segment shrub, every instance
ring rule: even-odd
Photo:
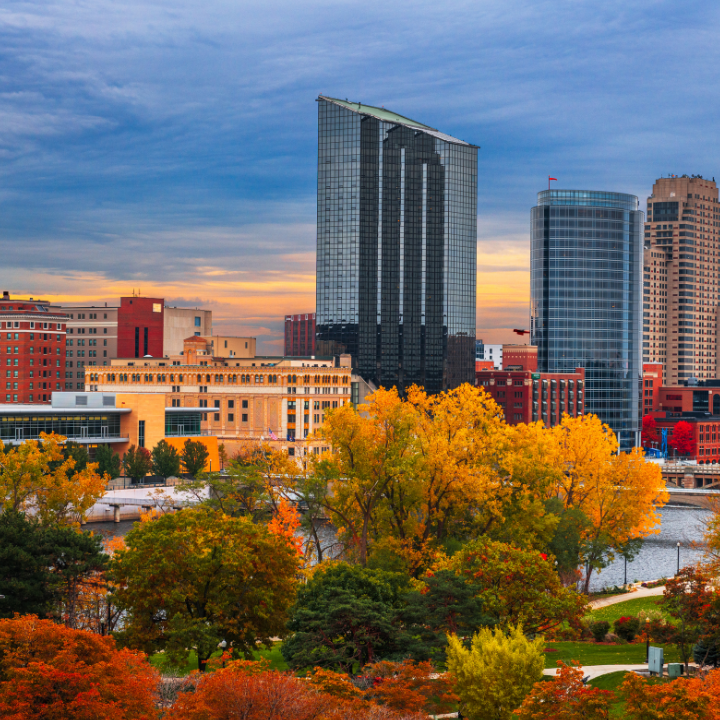
[[[602,642],[610,629],[610,623],[607,621],[594,621],[589,624],[589,628],[596,642]]]
[[[510,627],[507,636],[500,630],[483,629],[473,637],[470,649],[466,648],[456,635],[450,636],[447,657],[448,670],[455,681],[455,689],[461,700],[461,708],[464,714],[474,718],[492,718],[496,720],[509,720],[535,683],[541,680],[544,666],[544,638],[540,635],[534,640],[527,640],[520,626]]]
[[[623,616],[614,622],[614,629],[616,634],[622,639],[629,643],[633,641],[639,630],[640,626],[640,622],[637,617],[629,616]]]

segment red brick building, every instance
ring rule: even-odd
[[[537,350],[537,346],[527,345],[503,345],[502,350],[502,364],[504,369],[511,370],[522,370],[536,372],[538,363]]]
[[[41,404],[50,402],[52,392],[64,389],[66,364],[66,316],[60,313],[50,312],[47,301],[25,300],[12,300],[8,292],[4,292],[0,305],[0,370],[3,374],[4,392],[0,391],[0,398],[4,398],[4,403]]]
[[[315,355],[315,343],[316,317],[314,313],[297,315],[287,315],[285,318],[285,334],[284,355],[287,357],[310,357]]]
[[[642,411],[642,415],[646,415],[660,408],[660,391],[663,384],[663,369],[664,367],[662,363],[645,363],[643,367]]]
[[[149,355],[153,357],[164,357],[164,299],[159,298],[134,297],[121,297],[121,303],[118,313],[117,344],[117,357],[122,358],[139,358]]]
[[[668,429],[668,439],[671,435],[676,423],[683,422],[690,424],[693,429],[693,435],[696,451],[695,455],[691,455],[688,459],[696,459],[699,464],[720,463],[720,416],[714,416],[709,413],[699,412],[693,412],[675,413],[669,412],[662,415],[658,414],[654,415],[659,435],[663,427]],[[668,455],[672,456],[673,452],[670,448]]]
[[[506,422],[510,424],[528,423],[542,420],[546,426],[551,427],[559,423],[564,412],[574,417],[584,414],[584,388],[585,372],[583,368],[576,368],[574,373],[559,374],[539,373],[534,371],[537,367],[537,348],[533,346],[512,346],[504,345],[503,350],[503,370],[476,370],[476,386],[483,387],[504,410]]]

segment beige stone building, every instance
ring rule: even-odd
[[[193,308],[176,307],[165,305],[164,310],[163,351],[164,356],[178,355],[183,352],[183,341],[190,336],[199,336],[206,337],[212,335],[212,311]]]
[[[717,185],[713,180],[684,176],[659,179],[654,183],[652,195],[648,198],[645,231],[643,306],[643,363],[660,363],[664,366],[663,385],[675,385],[691,377],[714,378],[718,376],[718,318],[720,255],[718,236],[720,217]]]
[[[276,357],[222,358],[207,356],[198,357],[195,348],[197,338],[188,338],[185,355],[168,358],[141,358],[133,361],[117,359],[108,367],[86,369],[86,390],[104,392],[164,394],[166,407],[208,408],[203,417],[203,429],[223,443],[229,456],[247,442],[264,441],[293,455],[305,454],[309,449],[304,440],[323,424],[326,412],[353,400],[353,390],[358,393],[357,382],[351,378],[350,356],[340,356],[339,362],[331,358],[308,360]],[[311,448],[320,450],[321,444],[314,443]]]

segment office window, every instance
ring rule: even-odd
[[[234,421],[234,414],[228,414],[228,421],[229,423],[233,423]]]
[[[248,415],[244,413],[242,415],[242,422],[247,422],[248,420]]]
[[[242,400],[242,407],[243,409],[247,409],[248,407],[248,400]]]
[[[220,420],[220,413],[215,413],[214,416],[214,420],[215,422],[219,422]]]
[[[144,449],[145,445],[145,423],[144,419],[139,421],[138,436],[138,446]]]
[[[228,403],[228,407],[229,409],[233,409],[234,407],[234,400],[229,400]]]
[[[194,326],[197,327],[201,327],[201,318],[196,316],[194,319]]]

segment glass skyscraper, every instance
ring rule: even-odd
[[[477,147],[449,136],[430,127],[381,108],[320,96],[317,101],[319,114],[316,320],[317,354],[351,353],[356,372],[378,386],[396,386],[401,392],[414,383],[425,387],[428,392],[437,392],[467,382],[474,383],[477,226]]]
[[[585,367],[585,412],[597,415],[614,430],[624,448],[634,445],[640,425],[641,343],[641,308],[643,265],[643,216],[636,196],[618,193],[563,190],[549,190],[538,193],[538,205],[531,210],[531,342],[538,346],[538,370],[542,372],[569,372],[578,367]],[[541,398],[543,415],[554,398]]]

